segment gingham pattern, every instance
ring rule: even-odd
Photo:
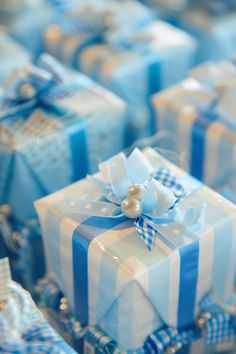
[[[93,327],[91,327],[87,332],[85,336],[85,339],[102,353],[113,354],[119,354],[121,353],[115,341],[114,341],[102,330],[97,326]]]
[[[2,258],[4,259],[0,259],[0,302],[6,300],[7,300],[10,295],[10,291],[7,285],[10,280],[11,280],[11,276],[8,258]]]
[[[135,220],[134,225],[141,239],[142,239],[149,250],[152,250],[153,246],[154,246],[155,236],[159,234],[158,233],[153,227],[149,225],[145,219],[141,217],[140,217]]]
[[[64,349],[61,349],[64,342],[60,336],[55,332],[43,318],[41,314],[36,307],[29,293],[27,292],[17,284],[11,281],[10,281],[8,286],[9,290],[8,304],[4,311],[0,317],[0,352],[9,353],[33,353],[37,354],[42,353],[51,354],[61,354],[65,353]],[[75,353],[72,349],[70,353]]]
[[[230,341],[235,340],[236,335],[236,331],[234,325],[234,320],[232,316],[225,312],[215,303],[214,299],[210,293],[201,301],[200,306],[202,313],[209,312],[211,317],[206,321],[202,330],[196,325],[189,329],[190,330],[179,331],[175,328],[168,327],[164,329],[155,332],[147,338],[144,347],[147,353],[154,354],[163,354],[167,349],[169,347],[173,346],[178,343],[183,346],[201,337],[205,338],[208,345],[217,344]]]
[[[207,344],[216,344],[224,342],[231,341],[235,339],[236,331],[234,327],[234,318],[228,313],[224,311],[221,307],[217,305],[211,293],[201,301],[200,306],[203,311],[209,311],[212,315],[210,319],[206,323],[206,327],[205,331],[206,335],[206,340]]]
[[[176,177],[171,173],[169,169],[161,167],[157,170],[155,177],[158,181],[173,192],[177,199],[175,203],[169,210],[173,209],[178,202],[184,195],[185,191],[181,184],[178,183]],[[157,236],[159,232],[155,229],[149,224],[147,219],[140,217],[135,220],[134,225],[135,226],[140,237],[142,239],[149,250],[152,250],[153,246],[154,246],[155,236]]]
[[[156,179],[166,187],[171,189],[171,190],[177,198],[182,198],[185,192],[184,189],[182,185],[178,183],[176,178],[171,172],[169,169],[162,167],[160,167],[157,171],[155,177]]]

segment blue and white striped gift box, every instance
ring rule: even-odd
[[[178,207],[184,213],[195,205],[205,205],[203,218],[200,223],[187,227],[178,222],[160,225],[161,238],[156,237],[154,249],[149,252],[138,237],[131,220],[81,217],[76,211],[74,198],[83,197],[91,200],[100,198],[101,194],[87,178],[36,202],[36,206],[43,231],[48,273],[68,297],[76,318],[83,325],[98,325],[124,348],[128,350],[140,348],[146,337],[154,331],[162,327],[163,323],[181,328],[193,322],[198,314],[200,300],[213,286],[221,298],[227,297],[232,291],[234,283],[236,242],[236,210],[235,206],[205,186],[195,180],[151,149],[146,149],[142,157],[150,162],[155,170],[161,166],[169,168],[183,186],[192,193],[179,202]],[[102,171],[99,177],[106,181],[107,177]],[[170,242],[174,243],[174,247],[170,248]]]
[[[227,183],[227,179],[233,172],[235,168],[235,164],[236,130],[234,122],[234,112],[236,108],[233,92],[234,83],[236,76],[236,69],[231,63],[225,62],[215,64],[209,64],[203,65],[197,68],[190,73],[190,78],[153,97],[153,102],[156,115],[156,129],[169,132],[171,139],[171,145],[167,141],[165,147],[179,154],[184,153],[184,160],[186,165],[187,171],[210,186],[216,188]],[[225,90],[226,94],[219,96],[215,88],[218,83],[225,85]]]

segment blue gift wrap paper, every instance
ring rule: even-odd
[[[197,319],[200,299],[213,287],[221,299],[226,299],[234,288],[236,241],[235,237],[236,219],[236,207],[215,192],[190,177],[187,173],[173,165],[152,149],[146,149],[142,154],[138,149],[126,160],[123,154],[117,155],[100,166],[100,174],[95,178],[85,179],[70,186],[65,189],[36,202],[36,206],[43,232],[48,274],[58,285],[68,299],[76,320],[80,322],[81,326],[97,325],[126,350],[136,350],[142,346],[146,337],[166,324],[183,330]],[[187,192],[170,213],[175,216],[165,224],[159,219],[157,235],[148,225],[148,219],[144,219],[144,235],[139,233],[142,227],[125,216],[117,216],[118,210],[115,204],[108,203],[98,212],[99,205],[104,205],[101,200],[102,194],[100,188],[106,191],[105,184],[111,182],[117,193],[124,192],[123,174],[127,167],[133,181],[141,181],[146,172],[155,173],[160,168],[168,169],[175,177]],[[155,238],[151,252],[145,245],[146,236]],[[162,199],[164,204],[173,200],[170,194],[166,197],[163,189]],[[107,208],[114,210],[114,218],[106,217]],[[113,166],[111,170],[114,178],[110,181],[111,176],[107,171],[108,166]],[[164,182],[166,186],[173,180],[168,177]],[[150,203],[156,198],[153,191]],[[95,207],[94,214],[99,216],[89,216]],[[153,181],[149,188],[155,187]],[[151,232],[146,235],[145,230]]]

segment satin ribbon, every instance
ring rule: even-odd
[[[54,58],[44,53],[39,59],[37,67],[30,64],[20,69],[20,71],[15,73],[13,79],[10,78],[8,85],[0,91],[0,121],[11,116],[23,111],[27,111],[35,108],[37,105],[52,106],[56,101],[71,95],[75,92],[75,87],[70,86],[68,78],[64,68]]]
[[[144,242],[149,250],[153,248],[155,236],[159,234],[158,225],[169,223],[175,221],[176,211],[176,206],[185,193],[184,189],[181,195],[176,196],[171,189],[171,185],[176,190],[176,183],[172,176],[169,172],[162,177],[162,184],[155,177],[155,172],[150,164],[144,157],[140,150],[136,149],[128,158],[122,153],[100,165],[100,169],[105,172],[108,178],[108,184],[102,181],[93,176],[88,176],[89,179],[105,198],[105,201],[99,201],[66,197],[68,199],[73,199],[73,211],[78,214],[96,217],[116,219],[120,218],[127,217],[127,214],[122,206],[124,200],[127,200],[127,193],[130,187],[138,184],[144,186],[144,191],[140,201],[142,212],[136,217],[132,217],[139,236]],[[205,206],[199,206],[188,209],[182,216],[182,222],[188,226],[198,222],[201,218],[202,212]],[[170,188],[165,187],[169,184]]]

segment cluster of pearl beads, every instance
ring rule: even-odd
[[[127,195],[127,198],[123,200],[122,204],[121,202],[121,207],[123,214],[129,218],[134,219],[138,217],[142,214],[143,210],[141,199],[142,199],[145,189],[144,185],[138,184],[134,184],[129,187]]]

